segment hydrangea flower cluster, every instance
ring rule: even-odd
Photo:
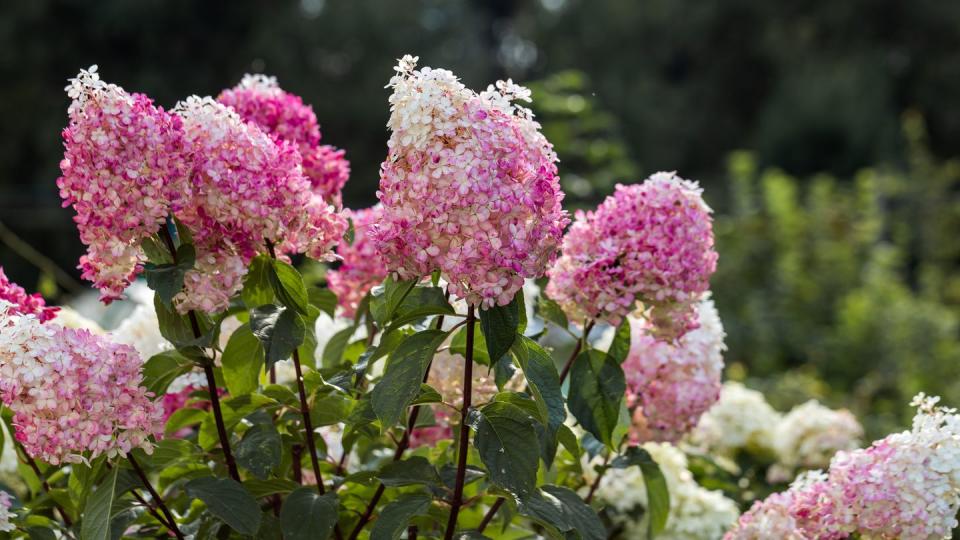
[[[17,315],[9,303],[0,301],[0,399],[12,410],[17,439],[30,455],[51,464],[76,463],[102,455],[112,458],[138,448],[152,452],[151,436],[159,436],[162,431],[162,406],[151,401],[151,396],[141,384],[141,359],[132,347],[111,342],[88,331],[64,328],[52,323],[42,325],[37,317]]]
[[[183,118],[186,146],[195,158],[191,180],[198,197],[177,215],[191,230],[197,251],[197,266],[187,274],[183,291],[175,298],[179,310],[219,311],[226,307],[229,298],[239,291],[248,263],[258,254],[266,251],[268,243],[276,244],[280,254],[302,253],[319,260],[332,259],[330,251],[346,229],[346,222],[334,209],[311,191],[302,171],[300,155],[295,146],[283,140],[276,141],[253,124],[244,122],[233,110],[211,99],[193,96],[178,104],[174,112]]]
[[[855,416],[846,409],[836,410],[825,407],[815,400],[811,400],[791,410],[780,422],[775,430],[774,445],[780,464],[791,470],[798,467],[809,469],[826,467],[833,455],[842,450],[853,450],[860,446],[863,428]]]
[[[2,267],[0,267],[0,301],[7,302],[15,313],[23,315],[36,315],[42,323],[55,318],[58,314],[60,308],[46,306],[44,299],[39,293],[27,294],[25,290],[17,284],[10,281],[5,274]]]
[[[703,414],[717,401],[720,395],[725,333],[712,300],[706,295],[697,306],[698,327],[675,342],[658,341],[650,323],[636,319],[631,320],[631,341],[630,350],[623,364],[627,385],[627,407],[634,411],[632,437],[638,441],[675,441],[695,427]]]
[[[296,144],[267,134],[253,123],[247,123],[231,109],[209,98],[191,97],[177,105],[173,115],[155,107],[147,96],[126,93],[122,88],[101,82],[93,67],[72,80],[66,91],[73,101],[70,107],[70,126],[63,132],[66,150],[58,183],[65,206],[73,206],[81,238],[89,248],[81,263],[84,277],[94,281],[106,301],[120,297],[147,259],[140,243],[160,230],[169,216],[175,216],[190,229],[196,246],[196,263],[185,279],[184,291],[174,299],[178,310],[222,311],[240,287],[248,262],[272,242],[281,255],[304,253],[317,260],[331,260],[333,247],[346,229],[346,221],[323,197],[314,193],[309,179],[303,174],[303,161]]]
[[[564,238],[561,256],[548,273],[550,281],[545,292],[575,320],[596,319],[617,325],[623,317],[634,311],[640,300],[658,338],[673,339],[696,327],[696,304],[709,286],[709,279],[715,270],[718,256],[714,248],[711,211],[703,201],[701,188],[694,182],[682,179],[673,173],[659,172],[638,185],[617,185],[615,193],[609,197],[594,211],[577,213],[575,221]]]
[[[727,540],[770,538],[771,531],[790,530],[797,539],[841,539],[856,533],[864,538],[894,539],[899,538],[947,538],[958,524],[956,517],[960,504],[960,417],[955,410],[937,406],[938,398],[928,398],[921,394],[912,403],[919,408],[911,430],[891,435],[862,450],[840,451],[832,460],[828,472],[805,475],[786,492],[756,503],[726,536]]]
[[[352,243],[342,242],[337,247],[337,254],[343,259],[340,267],[327,273],[328,285],[331,291],[336,294],[344,317],[352,318],[359,304],[372,287],[382,282],[387,277],[387,269],[381,258],[374,239],[374,226],[381,220],[383,213],[383,206],[378,205],[362,210],[345,211],[346,216],[351,219],[354,227],[354,238]]]
[[[236,87],[223,91],[216,100],[232,108],[246,121],[254,123],[268,134],[296,145],[302,157],[304,173],[309,179],[314,191],[325,200],[339,205],[341,198],[341,189],[349,178],[350,170],[349,163],[344,157],[344,151],[321,143],[320,127],[312,107],[303,103],[302,99],[281,89],[275,77],[247,74]]]
[[[529,101],[530,91],[506,80],[478,94],[464,87],[451,71],[439,69],[416,69],[416,57],[404,56],[388,86],[392,88],[389,153],[382,166],[378,197],[385,209],[375,236],[388,270],[404,280],[423,277],[438,269],[449,283],[450,293],[480,307],[508,304],[527,278],[540,277],[553,259],[568,219],[560,204],[563,197],[557,174],[555,153],[528,109],[512,104],[516,100]]]
[[[697,484],[688,468],[686,456],[673,445],[667,444],[648,443],[643,446],[652,456],[659,465],[667,483],[670,496],[670,507],[666,529],[656,537],[672,540],[716,540],[737,521],[739,512],[734,501],[726,497],[720,491],[708,490]],[[617,510],[613,521],[623,528],[623,538],[641,538],[647,535],[646,522],[636,510],[647,505],[647,495],[642,473],[638,466],[622,469],[609,469],[602,478],[595,495],[598,500]],[[583,467],[591,484],[596,474],[592,467]]]
[[[5,491],[0,491],[0,532],[12,532],[17,527],[10,521],[15,515],[10,509],[12,505],[12,497]]]
[[[61,165],[62,176],[57,181],[64,207],[73,206],[81,241],[88,247],[80,262],[83,277],[94,282],[106,302],[121,297],[123,291],[141,270],[146,258],[140,246],[142,240],[154,234],[171,212],[176,212],[191,194],[187,180],[189,165],[183,145],[183,133],[180,119],[155,106],[150,98],[141,94],[129,94],[118,86],[102,82],[94,66],[72,79],[66,90],[72,102],[68,110],[70,121],[63,133],[65,152]]]
[[[780,413],[773,409],[760,392],[747,388],[740,382],[728,381],[723,384],[719,399],[701,418],[699,422],[688,438],[690,443],[704,450],[727,457],[732,457],[738,450],[752,448],[765,452],[772,452],[774,445],[774,434],[781,419]]]

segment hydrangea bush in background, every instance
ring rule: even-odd
[[[344,210],[340,194],[350,170],[342,151],[321,144],[319,123],[311,107],[264,75],[248,76],[216,98],[191,96],[167,112],[144,96],[101,81],[94,67],[72,79],[60,190],[87,248],[79,266],[107,303],[127,296],[135,306],[117,328],[103,329],[68,309],[57,310],[0,275],[0,394],[4,439],[0,465],[0,530],[16,537],[117,538],[462,539],[546,537],[560,539],[654,538],[924,538],[949,536],[958,506],[957,413],[921,395],[913,429],[860,449],[864,431],[853,414],[810,401],[782,415],[755,390],[722,379],[727,338],[708,286],[717,263],[711,212],[697,183],[664,171],[617,190],[595,209],[567,218],[554,149],[527,108],[529,90],[506,80],[474,93],[447,70],[421,67],[407,55],[390,81],[390,132],[376,207]],[[294,265],[307,257],[327,266],[324,280],[308,286]]]

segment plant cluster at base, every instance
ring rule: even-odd
[[[344,210],[340,193],[350,171],[341,151],[323,144],[314,110],[268,76],[250,75],[215,98],[188,96],[169,112],[84,70],[67,87],[71,102],[59,188],[88,250],[78,266],[107,302],[127,297],[133,306],[122,323],[108,330],[68,309],[51,308],[0,274],[0,438],[12,433],[0,457],[0,530],[19,538],[163,538],[354,539],[615,538],[840,538],[850,534],[882,538],[946,535],[958,507],[956,413],[921,397],[914,429],[856,451],[864,430],[850,413],[809,402],[781,416],[759,394],[736,383],[721,384],[726,336],[708,287],[716,265],[711,213],[696,182],[658,172],[640,184],[622,185],[594,211],[578,213],[569,230],[554,150],[523,103],[530,91],[506,80],[474,93],[447,70],[422,68],[407,55],[390,81],[390,137],[376,207]],[[294,265],[305,256],[324,271],[301,274]],[[801,479],[782,494],[772,494],[799,474]]]

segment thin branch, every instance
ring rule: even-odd
[[[167,523],[165,526],[173,532],[179,540],[183,540],[184,536],[177,526],[176,520],[172,513],[163,501],[158,492],[155,490],[146,474],[134,457],[132,453],[128,453],[126,457],[150,494],[154,502],[159,508],[166,518]]]
[[[472,394],[472,380],[473,352],[475,333],[475,308],[471,304],[468,309],[467,322],[466,347],[465,353],[463,389],[463,402],[460,423],[458,458],[457,472],[450,512],[445,535],[445,540],[452,540],[456,529],[458,516],[463,500],[463,493],[469,449],[469,427],[467,417],[471,406]]]

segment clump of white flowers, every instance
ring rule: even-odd
[[[827,467],[831,459],[838,451],[857,449],[860,445],[864,429],[854,415],[846,409],[834,410],[824,406],[815,400],[811,400],[789,411],[777,426],[775,432],[774,445],[780,465],[790,472],[798,468],[810,469]]]
[[[767,402],[762,393],[748,388],[739,382],[729,381],[723,384],[719,401],[704,414],[699,423],[689,436],[690,443],[706,451],[729,457],[742,449],[752,449],[764,452],[774,452],[774,439],[777,426],[782,416]]]
[[[717,540],[736,522],[739,512],[735,503],[720,492],[706,489],[697,484],[688,468],[687,458],[678,448],[668,443],[648,443],[643,446],[659,465],[667,482],[670,500],[670,508],[666,529],[656,538],[670,540]],[[622,528],[624,538],[645,538],[647,523],[637,510],[647,506],[647,496],[642,473],[637,466],[623,469],[610,469],[604,475],[595,494],[596,500],[615,510],[614,519],[617,526]],[[584,469],[589,485],[596,477],[596,472],[587,465]]]

